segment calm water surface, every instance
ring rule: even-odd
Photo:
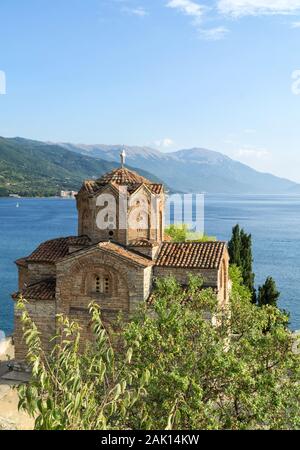
[[[253,235],[254,264],[257,283],[262,283],[268,275],[274,276],[281,294],[280,306],[290,311],[291,315],[291,328],[300,330],[300,283],[300,196],[219,196],[206,196],[205,205],[205,230],[207,234],[214,235],[223,240],[228,240],[233,226],[238,223]],[[75,202],[71,200],[49,199],[0,199],[0,328],[8,334],[13,331],[13,305],[9,294],[17,289],[17,272],[14,262],[17,258],[27,255],[41,242],[50,238],[61,236],[73,235],[77,233],[77,218]],[[18,202],[20,207],[15,207]]]

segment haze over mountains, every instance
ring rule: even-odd
[[[120,166],[120,153],[123,147],[119,145],[78,145],[66,143],[54,144],[20,138],[0,138],[0,196],[5,196],[13,193],[25,196],[42,196],[57,195],[61,189],[77,190],[81,185],[83,179],[97,178],[106,172]],[[129,169],[137,170],[142,175],[155,182],[164,182],[166,186],[174,192],[181,192],[239,194],[287,194],[300,193],[300,185],[291,181],[268,174],[261,173],[220,153],[200,148],[187,149],[169,153],[162,153],[157,150],[146,147],[126,147],[127,158],[126,165]]]
[[[85,179],[97,178],[109,171],[119,167],[119,163],[98,159],[72,152],[61,146],[42,142],[19,138],[11,138],[9,139],[0,137],[0,196],[7,196],[10,194],[18,194],[22,196],[53,196],[59,194],[60,190],[78,190]],[[156,182],[162,181],[146,171],[142,171],[142,175]]]
[[[196,192],[242,194],[289,194],[300,192],[300,185],[292,181],[269,174],[259,172],[218,152],[200,148],[185,149],[170,153],[163,153],[148,147],[133,147],[125,146],[127,157],[127,164],[133,167],[146,170],[160,178],[175,191],[184,192]],[[119,145],[77,145],[65,143],[60,145],[74,152],[112,162],[119,162],[119,154],[123,147]]]

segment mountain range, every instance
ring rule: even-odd
[[[136,168],[146,170],[154,174],[161,179],[174,190],[180,192],[242,194],[283,194],[300,192],[300,185],[289,180],[266,173],[259,172],[242,163],[236,161],[221,153],[201,148],[191,148],[168,153],[164,153],[148,147],[126,147],[127,163]],[[122,146],[116,145],[77,145],[65,143],[60,145],[67,149],[80,154],[113,162],[119,161],[119,156]]]
[[[109,171],[119,167],[119,163],[98,159],[72,152],[59,145],[30,140],[21,138],[6,138],[0,137],[0,196],[7,196],[10,194],[18,194],[22,196],[53,196],[58,194],[62,190],[78,190],[84,179],[88,179],[97,178]],[[141,175],[151,179],[155,182],[161,182],[161,180],[146,171],[141,170]]]
[[[200,148],[186,149],[168,153],[163,153],[149,147],[143,147],[112,145],[88,145],[80,144],[43,142],[20,138],[6,138],[0,137],[0,196],[6,196],[10,194],[18,194],[24,196],[44,196],[57,195],[60,190],[78,190],[84,179],[94,179],[100,177],[104,173],[120,166],[120,153],[124,147],[127,155],[126,162],[126,167],[137,171],[142,175],[154,182],[163,182],[172,192],[181,192],[239,194],[287,194],[300,193],[300,185],[292,181],[269,174],[259,172],[218,152]]]

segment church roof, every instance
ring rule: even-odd
[[[135,253],[117,244],[107,241],[109,242],[102,242],[98,244],[97,244],[99,248],[102,248],[113,253],[117,254],[117,255],[131,260],[131,261],[144,266],[149,266],[153,265],[153,261],[141,255]]]
[[[97,182],[98,185],[105,185],[110,183],[114,183],[118,185],[122,185],[145,184],[151,184],[151,182],[137,173],[131,170],[121,167],[110,172],[102,176]]]
[[[118,188],[121,186],[127,186],[129,194],[133,193],[142,185],[146,185],[149,190],[154,194],[160,194],[163,189],[163,185],[158,183],[153,183],[149,180],[135,172],[131,170],[121,167],[103,175],[102,177],[96,180],[88,180],[84,181],[79,193],[86,192],[92,195],[96,193],[102,188],[110,184]]]
[[[49,240],[39,245],[36,250],[27,257],[17,260],[16,263],[18,265],[23,265],[29,262],[36,262],[53,263],[69,254],[69,246],[85,246],[90,244],[90,239],[86,236],[69,236],[71,237],[60,238]]]
[[[220,265],[224,251],[227,243],[218,241],[210,242],[188,242],[184,243],[164,242],[161,246],[158,256],[154,264],[159,267],[217,269]],[[134,262],[146,266],[154,263],[145,257],[127,249],[120,245],[109,241],[101,242],[95,245],[91,245],[90,239],[86,236],[69,236],[71,237],[60,238],[49,240],[39,245],[28,257],[22,258],[16,261],[16,265],[23,266],[32,263],[54,263],[68,256],[75,255],[69,252],[69,247],[87,247],[91,248],[97,246]],[[142,247],[155,245],[156,243],[144,239],[140,239],[130,243],[130,247]]]
[[[130,247],[145,247],[143,248],[151,247],[149,248],[155,247],[159,245],[159,243],[153,240],[148,239],[144,238],[139,238],[141,239],[137,239],[130,242]]]
[[[152,266],[154,264],[152,260],[125,247],[119,244],[109,241],[103,241],[80,250],[77,252],[71,253],[66,256],[66,259],[72,258],[77,257],[80,255],[85,255],[87,251],[88,253],[98,248],[103,250],[116,256],[127,260],[144,267]],[[62,262],[66,260],[62,258]]]
[[[159,267],[182,268],[209,269],[218,269],[221,263],[224,252],[227,247],[225,242],[215,241],[210,242],[191,242],[179,243],[165,242],[163,243],[157,259],[155,265]]]
[[[13,294],[12,296],[15,300],[20,296],[26,300],[34,299],[38,300],[42,300],[46,301],[55,300],[56,288],[56,280],[53,278],[41,281],[28,286],[22,290]]]

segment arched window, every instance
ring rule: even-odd
[[[92,291],[97,294],[109,294],[111,291],[111,282],[110,277],[108,274],[102,273],[98,273],[100,274],[96,274],[93,276],[92,285]]]
[[[101,291],[101,280],[99,276],[96,276],[95,279],[95,291],[96,293],[100,293]]]
[[[104,280],[104,293],[108,294],[110,290],[110,282],[109,277],[105,277]]]

